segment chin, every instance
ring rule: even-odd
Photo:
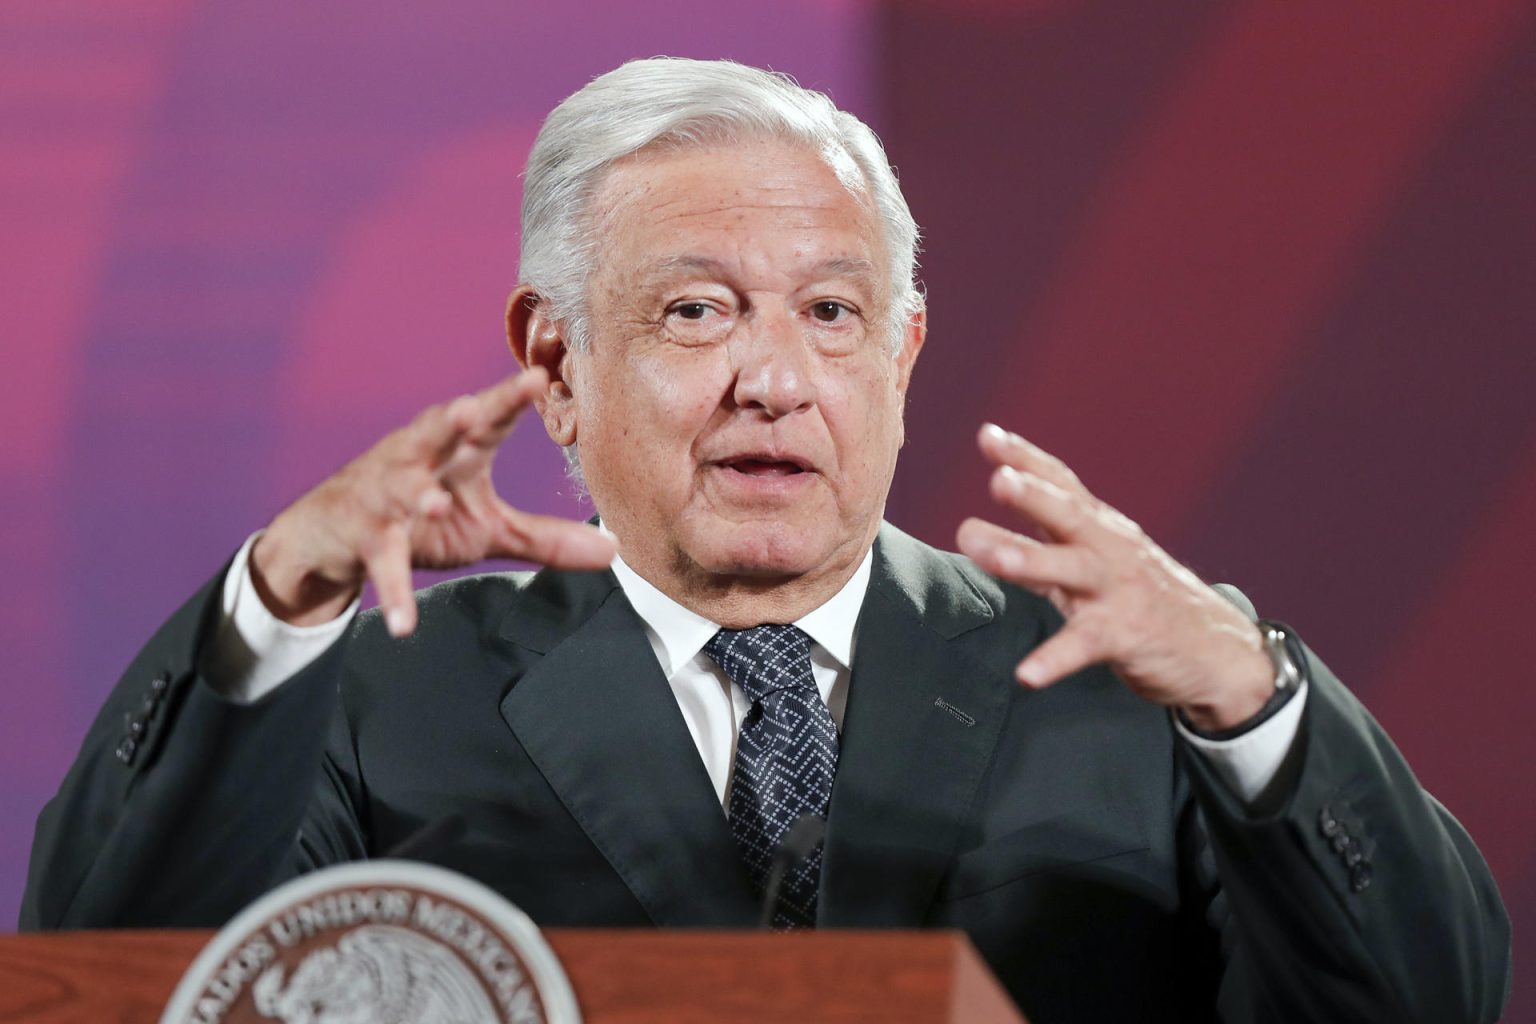
[[[714,538],[705,539],[696,549],[703,556],[694,560],[708,571],[725,575],[774,577],[801,576],[821,568],[831,557],[836,546],[831,539],[783,522],[732,524]]]

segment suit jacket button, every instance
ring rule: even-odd
[[[1373,874],[1370,862],[1366,860],[1361,860],[1350,868],[1350,888],[1355,893],[1362,893],[1371,883]]]

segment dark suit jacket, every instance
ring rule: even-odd
[[[881,532],[859,632],[826,840],[819,918],[824,927],[957,927],[966,930],[1032,1020],[1465,1021],[1496,1017],[1508,983],[1508,924],[1487,867],[1459,825],[1425,792],[1370,716],[1314,658],[1301,742],[1264,813],[1247,812],[1175,734],[1165,713],[1131,696],[1107,670],[1090,670],[1037,694],[1012,683],[1012,666],[1060,622],[1050,605],[887,527]],[[723,813],[638,620],[611,573],[472,576],[423,593],[421,627],[407,642],[389,640],[376,613],[362,616],[344,642],[262,701],[238,707],[197,678],[198,643],[217,607],[219,578],[209,583],[150,642],[115,689],[62,788],[40,817],[22,919],[24,928],[218,924],[277,882],[312,866],[376,855],[451,810],[468,819],[468,836],[439,861],[491,884],[544,925],[750,927],[757,913]]]

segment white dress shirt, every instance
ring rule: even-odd
[[[616,557],[611,566],[633,608],[645,623],[647,636],[672,690],[722,805],[726,804],[740,726],[752,704],[702,648],[721,628],[671,599]],[[872,563],[872,548],[847,582],[831,599],[793,623],[811,638],[810,657],[814,682],[838,729],[841,733],[856,638],[857,621],[868,585]]]
[[[726,803],[739,727],[751,704],[702,649],[720,627],[678,604],[616,557],[611,566],[628,600],[645,625],[648,641],[666,678],[723,807]],[[208,683],[230,698],[244,703],[257,700],[308,665],[342,635],[360,606],[356,600],[332,622],[308,627],[291,626],[270,614],[257,593],[249,571],[249,553],[259,533],[246,540],[231,565],[222,592],[223,616],[205,653],[201,670]],[[811,638],[812,671],[819,692],[841,732],[856,642],[857,622],[871,574],[872,549],[839,593],[794,623]],[[1174,719],[1179,733],[1211,762],[1217,773],[1245,803],[1252,804],[1276,776],[1297,735],[1307,693],[1305,685],[1272,719],[1234,739],[1217,742],[1194,735]]]

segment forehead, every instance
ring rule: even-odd
[[[616,264],[632,271],[687,270],[709,262],[739,265],[743,269],[765,264],[787,271],[800,264],[846,268],[875,266],[883,257],[878,217],[856,166],[843,154],[831,157],[805,145],[777,140],[754,140],[740,143],[643,151],[613,166],[595,196],[594,211],[600,240],[598,264]]]

